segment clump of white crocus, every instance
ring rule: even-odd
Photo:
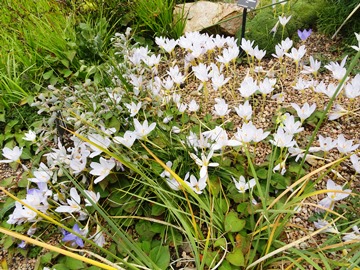
[[[344,199],[349,196],[352,191],[349,189],[347,189],[343,190],[343,187],[339,185],[338,185],[333,181],[330,178],[327,182],[327,190],[332,190],[327,193],[327,197],[326,197],[319,202],[319,205],[325,208],[332,210],[334,207],[335,202],[340,200]],[[335,191],[340,191],[342,193],[338,192]],[[343,191],[347,193],[343,193],[342,191]]]

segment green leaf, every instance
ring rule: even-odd
[[[275,188],[280,189],[286,189],[290,184],[290,178],[287,178],[282,175],[278,173],[273,173],[271,177],[271,183]]]
[[[165,208],[162,206],[155,204],[153,205],[152,206],[151,211],[151,215],[155,216],[159,216],[165,212]]]
[[[9,249],[14,243],[13,238],[9,236],[5,236],[5,238],[3,238],[4,240],[2,244],[2,249],[5,250]]]
[[[66,257],[66,261],[65,263],[69,270],[70,269],[74,270],[79,269],[85,269],[85,264],[83,262],[76,259],[70,257]],[[58,269],[57,267],[56,269]]]
[[[10,197],[4,202],[6,203],[1,203],[0,206],[0,221],[3,218],[7,211],[8,211],[14,207],[15,205],[15,201],[11,198]]]
[[[51,70],[49,71],[44,73],[43,75],[43,79],[47,80],[51,78],[53,74],[53,70]]]
[[[69,69],[65,69],[67,70],[63,70],[63,74],[65,78],[69,77],[72,73],[73,72]]]
[[[62,59],[61,62],[66,68],[69,68],[69,60],[65,59]]]
[[[71,51],[66,51],[65,54],[69,61],[72,62],[76,54],[76,50],[69,50]]]
[[[165,246],[158,246],[156,247],[155,247],[150,251],[149,256],[156,264],[159,268],[163,269],[167,269],[169,265],[170,261],[170,256],[169,247]]]
[[[223,236],[222,238],[217,239],[214,244],[214,247],[224,247],[225,249],[226,245],[226,240]]]
[[[23,174],[20,180],[20,181],[17,182],[17,186],[19,187],[23,187],[23,188],[27,187],[29,182],[28,180],[28,176],[25,174]]]
[[[237,247],[236,246],[232,252],[227,254],[226,256],[226,260],[232,264],[232,265],[237,266],[245,266],[244,261],[244,256],[242,251],[241,248]]]
[[[117,132],[120,130],[121,123],[118,117],[113,116],[112,118],[111,116],[111,118],[107,126],[109,127],[107,128],[115,128]]]
[[[267,177],[267,175],[268,171],[264,168],[260,168],[260,169],[256,171],[257,177],[261,179],[266,179]]]
[[[47,264],[51,262],[52,257],[52,253],[50,252],[47,253],[43,255],[42,255],[40,259],[42,263]]]
[[[69,269],[66,265],[62,264],[57,264],[53,266],[52,265],[52,269],[61,270],[69,270]]]
[[[225,231],[230,232],[237,232],[241,231],[244,227],[246,222],[245,220],[239,219],[237,213],[233,212],[229,212],[226,216],[224,221]]]
[[[147,240],[151,240],[152,238],[155,234],[152,230],[151,232],[151,223],[148,221],[140,221],[136,223],[135,228],[136,232],[141,236],[141,239]]]
[[[3,187],[7,187],[11,185],[14,178],[13,176],[11,177],[9,177],[0,181],[0,186]]]

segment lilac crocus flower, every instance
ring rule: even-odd
[[[65,230],[62,230],[62,232],[64,236],[62,240],[64,242],[68,242],[70,243],[72,247],[78,246],[80,247],[84,247],[84,245],[83,240],[79,237]],[[79,234],[81,234],[80,228],[79,228],[78,224],[75,224],[72,229],[74,231]]]
[[[305,28],[302,32],[299,28],[298,33],[298,35],[301,40],[304,41],[311,35],[312,31],[312,29],[306,30]]]

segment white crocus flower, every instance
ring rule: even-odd
[[[291,103],[291,105],[296,111],[302,122],[306,119],[311,116],[311,114],[315,111],[316,107],[316,106],[315,102],[313,105],[310,106],[307,102],[301,107],[299,107],[299,105],[295,103]]]
[[[285,53],[289,58],[293,59],[293,60],[297,65],[301,59],[305,54],[306,52],[305,45],[302,45],[298,48],[300,49],[293,48],[291,49],[291,53]]]
[[[327,221],[323,219],[314,222],[316,229],[320,229],[325,228],[322,230],[322,234],[323,233],[327,232],[337,234],[339,233],[338,229],[333,225],[335,224],[329,225],[331,224]]]
[[[235,187],[238,189],[239,193],[244,193],[252,188],[256,185],[256,182],[254,178],[250,180],[247,182],[244,177],[244,176],[241,175],[238,181],[233,177],[232,178],[235,184]]]
[[[288,134],[292,134],[293,135],[297,133],[301,132],[305,129],[300,126],[302,126],[301,122],[297,121],[295,123],[295,117],[287,113],[284,116],[284,122],[283,120],[284,129]]]
[[[99,192],[95,193],[94,191],[88,190],[84,190],[84,191],[91,199],[91,201],[89,201],[89,200],[85,198],[85,206],[91,206],[95,204],[99,201],[100,197],[100,193]]]
[[[289,155],[290,154],[287,154],[284,159],[284,160],[279,163],[273,168],[273,172],[276,173],[274,172],[279,171],[281,175],[284,175],[286,171],[286,161]]]
[[[107,149],[110,145],[111,144],[111,140],[107,137],[104,137],[98,134],[89,134],[88,137],[89,140],[94,143],[98,145],[103,148]],[[91,158],[92,158],[101,154],[102,152],[103,151],[96,146],[90,143],[86,143],[91,149],[92,153],[88,156]]]
[[[350,46],[357,51],[359,51],[360,49],[360,34],[359,33],[355,33],[358,43],[358,46]]]
[[[276,146],[282,148],[287,147],[293,147],[296,143],[293,139],[293,135],[291,134],[286,133],[283,128],[278,128],[277,133],[273,135],[274,139],[269,141]]]
[[[247,99],[243,105],[239,104],[239,106],[234,108],[239,117],[243,118],[245,122],[249,121],[251,119],[252,113],[252,109],[251,105],[250,105],[248,100]]]
[[[36,140],[36,133],[34,131],[30,130],[28,132],[24,134],[26,136],[22,138],[24,139],[23,140],[29,141],[31,142],[35,142]]]
[[[117,136],[113,139],[115,143],[119,143],[127,147],[127,148],[131,148],[133,145],[136,139],[136,134],[132,131],[127,131],[129,130],[125,131],[125,132],[123,137]]]
[[[328,114],[328,119],[332,121],[333,120],[335,120],[345,115],[349,114],[349,111],[344,108],[339,104],[335,104],[335,106],[333,110]]]
[[[287,23],[288,23],[292,16],[287,17],[283,16],[279,16],[278,18],[280,23],[284,28]]]
[[[206,156],[203,151],[201,154],[201,159],[196,156],[195,154],[191,153],[190,152],[190,156],[195,162],[200,168],[201,166],[200,173],[200,178],[206,178],[208,175],[208,167],[216,167],[220,165],[217,163],[211,163],[210,160],[212,158],[214,151],[214,149],[211,149],[207,156]]]
[[[51,178],[53,174],[53,173],[45,164],[41,162],[39,166],[40,167],[39,170],[38,170],[33,173],[35,177],[33,178],[31,178],[27,179],[31,182],[38,183],[47,183]]]
[[[315,60],[311,55],[310,57],[310,66],[304,66],[302,71],[300,72],[303,74],[314,74],[312,75],[316,76],[318,71],[321,66],[321,61]]]
[[[254,41],[250,41],[243,38],[242,38],[240,47],[241,47],[246,54],[251,54],[253,53],[253,49],[252,47],[254,43]]]
[[[360,174],[360,161],[358,156],[354,154],[350,156],[350,159],[352,163],[354,170],[355,168],[356,173]]]
[[[344,241],[355,241],[353,240],[360,242],[360,231],[358,227],[358,225],[357,227],[356,225],[352,227],[353,232],[349,233],[345,233],[345,236],[341,239]]]
[[[343,134],[340,134],[337,139],[336,141],[337,143],[336,147],[340,153],[345,154],[349,153],[355,150],[359,147],[360,144],[357,144],[353,145],[353,140],[349,140],[345,139],[345,138]]]
[[[281,41],[281,46],[285,52],[285,53],[288,52],[293,45],[293,41],[289,38],[284,39],[286,40]]]
[[[228,110],[228,105],[224,99],[220,98],[215,98],[216,104],[214,105],[215,111],[214,110],[215,115],[222,117],[223,117],[229,114],[230,110],[229,108]]]
[[[24,148],[18,148],[20,147],[16,146],[12,149],[8,148],[9,147],[4,147],[2,150],[2,155],[8,160],[0,160],[0,163],[8,163],[15,162],[19,163],[20,161],[20,157],[22,153],[22,149]]]
[[[89,173],[95,176],[99,176],[94,180],[94,184],[96,184],[101,181],[107,176],[108,176],[111,171],[114,167],[115,165],[115,161],[111,159],[109,160],[103,159],[105,158],[100,157],[100,163],[96,162],[92,162],[90,165],[90,166],[92,169]]]
[[[323,67],[325,67],[327,69],[332,72],[334,78],[340,81],[345,75],[346,74],[346,70],[345,66],[346,62],[348,56],[345,56],[343,60],[342,60],[340,64],[339,64],[336,62],[331,62]]]
[[[314,152],[321,151],[328,152],[332,149],[336,147],[337,143],[337,141],[332,139],[331,137],[324,137],[321,135],[319,135],[319,147],[310,147],[309,151]]]
[[[199,178],[199,181],[194,175],[190,175],[190,179],[189,177],[189,173],[187,173],[184,178],[184,182],[196,193],[198,194],[202,194],[204,189],[206,188],[207,184],[206,179],[207,181],[207,174],[205,177]]]
[[[76,188],[71,188],[70,191],[70,199],[67,199],[67,204],[69,205],[63,205],[56,208],[55,211],[61,213],[72,213],[79,212],[81,211],[81,207],[80,204],[81,200]]]
[[[251,77],[246,77],[242,82],[240,85],[240,88],[238,88],[239,91],[242,97],[243,97],[246,99],[247,99],[258,90],[257,82]]]
[[[136,104],[133,102],[131,102],[131,104],[126,103],[124,104],[125,106],[128,110],[130,114],[130,117],[134,117],[139,111],[141,107],[142,103],[143,102],[140,102]]]
[[[191,112],[197,112],[199,110],[199,106],[195,100],[193,98],[188,105],[188,110]]]
[[[156,125],[156,123],[149,124],[151,125],[149,127],[148,122],[149,121],[145,120],[142,125],[135,117],[134,122],[134,124],[135,128],[134,133],[136,137],[137,138],[141,140],[146,139],[147,136],[155,129]]]
[[[347,189],[343,190],[343,187],[339,185],[335,184],[335,182],[330,179],[327,182],[327,190],[335,190],[347,192],[348,193],[344,193],[334,192],[332,191],[327,193],[327,197],[323,199],[319,202],[319,205],[325,208],[327,208],[331,210],[335,207],[334,206],[335,201],[338,201],[343,199],[349,196],[352,191],[349,189]]]

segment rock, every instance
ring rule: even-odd
[[[184,32],[202,31],[204,29],[212,27],[219,22],[224,21],[218,25],[219,32],[222,34],[234,36],[238,30],[241,26],[242,20],[242,14],[243,8],[238,6],[237,4],[225,3],[218,3],[206,1],[197,1],[197,2],[181,4],[177,5],[174,10],[175,17],[183,11],[187,17],[186,26]],[[231,19],[226,22],[227,19]]]

